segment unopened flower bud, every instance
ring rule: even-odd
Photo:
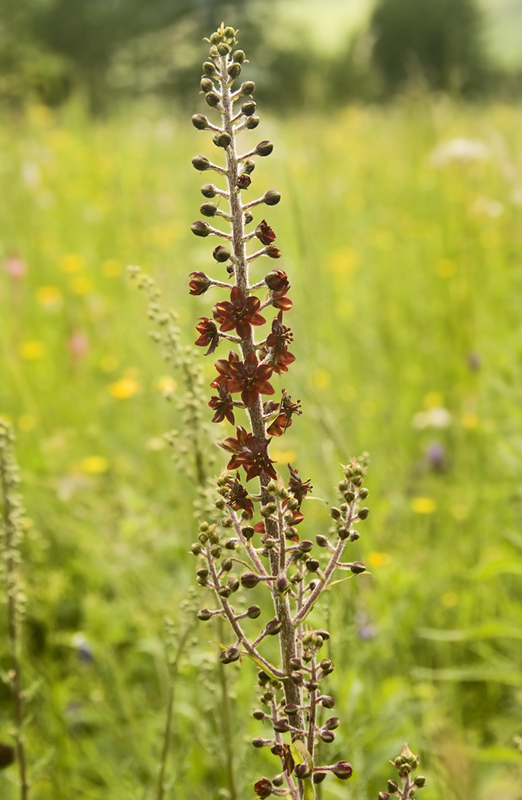
[[[242,533],[244,537],[248,540],[252,539],[255,533],[253,526],[249,526],[247,525],[242,527]]]
[[[220,101],[220,96],[215,91],[211,91],[207,93],[205,97],[206,101],[209,106],[214,107],[218,106]]]
[[[378,800],[391,800],[390,794],[389,794],[386,792],[380,792],[378,796]]]
[[[251,619],[255,619],[259,617],[261,613],[261,611],[260,607],[256,605],[251,605],[247,610],[247,617]]]
[[[250,130],[254,129],[259,125],[260,119],[258,116],[253,115],[248,118],[246,122],[245,127]]]
[[[398,785],[396,781],[390,779],[387,783],[387,788],[388,792],[394,793],[394,792],[398,791]]]
[[[340,509],[336,507],[332,507],[330,510],[330,516],[334,519],[340,519],[341,517],[341,513]]]
[[[264,719],[266,716],[265,712],[260,709],[255,709],[252,713],[252,715],[255,719],[259,721]]]
[[[229,146],[231,142],[231,136],[226,132],[215,133],[212,137],[214,144],[218,147],[225,148]]]
[[[222,58],[230,53],[230,48],[228,44],[221,42],[217,47],[217,51]]]
[[[277,619],[275,619],[266,624],[266,633],[271,636],[276,635],[279,633],[282,627],[282,623]]]
[[[253,217],[252,213],[248,210],[244,213],[244,220],[245,224],[249,224],[253,219]]]
[[[203,70],[205,74],[210,75],[214,75],[216,72],[216,67],[214,63],[212,62],[208,61],[203,63]]]
[[[358,494],[360,499],[365,499],[367,498],[369,494],[369,490],[366,488],[364,487],[360,489]]]
[[[210,78],[208,77],[204,77],[201,79],[200,86],[201,90],[206,93],[214,89],[214,84]]]
[[[201,568],[200,568],[196,571],[196,575],[200,578],[205,579],[208,577],[209,572],[208,568],[204,567]]]
[[[200,544],[199,543],[195,543],[191,545],[191,553],[196,556],[202,553],[202,548]]]
[[[221,547],[218,545],[214,545],[211,549],[211,554],[214,559],[219,559],[221,555]]]
[[[328,730],[333,730],[337,728],[339,726],[340,722],[339,718],[335,717],[330,717],[324,724],[324,728]]]
[[[314,772],[312,776],[312,780],[314,784],[318,784],[323,782],[326,778],[327,774],[326,772]]]
[[[358,514],[359,519],[363,520],[367,518],[370,512],[370,509],[366,507],[362,507],[364,508],[359,509]]]
[[[222,663],[226,664],[231,663],[238,660],[240,656],[240,652],[238,648],[232,647],[220,653],[219,659]]]
[[[201,188],[201,192],[204,197],[211,198],[215,197],[217,193],[216,188],[213,184],[207,183],[208,184],[204,184]]]
[[[211,285],[211,281],[205,273],[201,272],[194,272],[190,274],[189,290],[190,289],[189,293],[194,296],[203,295]]]
[[[312,550],[313,546],[313,542],[309,540],[304,540],[299,543],[298,548],[302,553],[310,552]]]
[[[208,621],[212,616],[212,612],[208,609],[205,608],[198,611],[197,616],[198,619],[202,621]]]
[[[208,223],[203,221],[199,220],[190,225],[191,229],[194,234],[201,237],[205,237],[209,235],[210,231]]]
[[[235,550],[237,546],[239,542],[240,541],[236,538],[229,538],[225,543],[224,545],[226,549],[231,550]]]
[[[241,584],[244,588],[248,589],[252,589],[258,584],[260,580],[259,576],[252,572],[248,572],[243,574],[240,579],[241,580]]]
[[[360,534],[359,533],[356,529],[353,529],[349,531],[349,537],[348,537],[351,542],[353,542],[359,539],[360,538]]]
[[[255,112],[256,108],[256,104],[254,100],[247,100],[242,104],[241,108],[241,112],[246,116],[251,116]]]
[[[302,668],[302,664],[300,659],[294,657],[290,659],[289,664],[290,668],[293,670],[298,670]]]
[[[324,674],[325,675],[329,674],[334,671],[334,666],[333,662],[329,659],[322,659],[319,665]]]
[[[205,202],[200,206],[200,211],[203,215],[207,217],[211,217],[215,216],[217,209],[217,205],[212,202]]]
[[[324,708],[330,709],[334,707],[335,703],[334,698],[330,696],[324,695],[323,696],[319,698],[319,701]]]
[[[270,679],[267,673],[266,673],[262,670],[261,669],[258,673],[258,681],[261,686],[262,686],[266,685],[269,681]]]
[[[353,772],[352,768],[350,763],[345,761],[339,761],[332,767],[332,771],[335,776],[341,780],[345,780],[351,777]]]
[[[250,95],[254,92],[255,88],[255,83],[252,81],[246,81],[241,84],[241,85],[239,89],[240,94],[245,95]]]
[[[320,637],[323,641],[327,641],[330,637],[330,636],[329,632],[323,629],[320,629],[315,631],[316,635]]]
[[[247,159],[243,164],[243,173],[250,174],[248,175],[252,174],[255,169],[256,165],[254,161],[251,159]]]
[[[299,711],[299,707],[293,703],[289,703],[285,705],[283,710],[285,714],[289,716],[293,716],[294,715]]]
[[[282,719],[275,719],[272,724],[274,731],[278,733],[286,733],[289,729],[289,725],[287,721]]]
[[[272,784],[277,787],[279,787],[283,786],[285,779],[284,774],[280,773],[272,778]]]
[[[283,594],[287,592],[290,587],[290,581],[285,575],[281,575],[281,576],[277,578],[275,585],[276,589],[279,594]]]
[[[260,748],[265,746],[272,740],[266,740],[261,737],[255,737],[252,741],[252,745],[257,748]]]
[[[232,62],[227,69],[227,71],[231,79],[237,79],[241,73],[241,66],[240,64],[236,62]]]
[[[260,515],[266,518],[272,515],[276,511],[277,507],[276,503],[272,502],[268,502],[268,503],[260,507]]]
[[[272,206],[278,204],[281,198],[280,193],[276,190],[268,190],[263,197],[263,202],[267,205]]]
[[[323,535],[317,535],[316,538],[316,542],[319,547],[327,547],[329,543],[328,537],[327,537]]]
[[[304,779],[310,776],[310,770],[306,763],[302,763],[295,766],[295,774],[299,779]]]
[[[208,158],[202,155],[198,155],[193,158],[191,162],[195,169],[199,171],[204,171],[210,169],[210,162]]]
[[[420,788],[425,786],[426,782],[426,778],[423,776],[417,776],[414,781],[415,786]]]
[[[319,736],[323,742],[328,743],[326,744],[332,743],[335,739],[335,733],[332,731],[321,729],[320,733],[319,731]]]
[[[256,145],[255,150],[256,154],[260,156],[267,156],[271,154],[273,150],[273,144],[267,140],[263,140]]]
[[[222,263],[227,261],[230,257],[231,253],[226,247],[222,245],[218,245],[213,251],[213,257],[217,262]]]
[[[353,562],[350,566],[350,570],[351,570],[353,574],[360,574],[366,571],[366,567],[365,566],[362,562],[356,561],[357,562]]]
[[[306,563],[306,565],[307,569],[311,572],[315,572],[319,569],[320,565],[320,562],[316,559],[309,559]]]
[[[294,683],[298,685],[302,684],[304,681],[304,677],[302,673],[299,671],[295,670],[290,673],[290,677],[293,682]]]
[[[208,126],[208,120],[205,115],[201,114],[196,114],[192,116],[192,123],[196,129],[201,130],[205,130]]]
[[[231,570],[233,566],[233,561],[231,558],[227,558],[222,561],[221,568],[223,572],[227,572]]]
[[[229,587],[227,586],[220,586],[218,590],[218,592],[219,596],[226,599],[230,597],[231,591]]]

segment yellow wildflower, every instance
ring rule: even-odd
[[[118,399],[127,399],[135,395],[141,390],[137,380],[131,377],[124,377],[109,386],[109,391],[112,396]]]
[[[435,512],[437,507],[436,501],[432,498],[426,497],[417,497],[411,500],[411,507],[414,512],[420,514],[431,514]]]
[[[93,288],[92,283],[88,277],[81,275],[79,275],[72,278],[70,282],[70,287],[72,292],[76,294],[83,295],[92,292]]]
[[[457,605],[459,599],[458,594],[454,591],[450,591],[445,592],[442,596],[442,604],[447,608],[451,608]]]
[[[61,290],[54,286],[40,286],[36,291],[36,300],[40,305],[49,310],[54,310],[60,306],[63,300]]]
[[[30,431],[35,427],[36,423],[34,416],[27,414],[23,414],[18,417],[17,424],[19,429],[23,431]]]
[[[79,465],[81,471],[88,474],[100,474],[105,472],[108,470],[109,466],[107,459],[102,456],[92,455],[82,459]]]
[[[72,253],[64,255],[61,259],[60,264],[61,270],[69,274],[73,274],[81,271],[84,267],[84,261],[82,257],[77,254]]]
[[[37,340],[30,340],[21,343],[18,348],[18,351],[21,358],[25,360],[36,360],[45,356],[47,349],[46,345],[44,342]]]
[[[277,450],[275,447],[270,454],[271,458],[277,463],[281,464],[285,464],[290,463],[295,460],[296,456],[296,451],[291,449],[285,450]]]
[[[388,553],[376,551],[372,551],[368,556],[367,561],[371,567],[376,568],[389,564],[392,560],[392,556]]]
[[[473,429],[477,427],[479,422],[478,417],[475,413],[471,412],[467,412],[462,415],[461,421],[463,426],[468,429]]]
[[[107,277],[117,277],[122,273],[123,267],[121,263],[116,259],[110,258],[103,261],[102,266],[102,273]]]
[[[331,383],[331,376],[330,372],[324,369],[320,369],[315,372],[313,377],[313,381],[317,389],[325,389],[329,387]]]
[[[445,258],[439,261],[436,266],[436,273],[439,277],[444,279],[453,276],[455,273],[457,268],[455,262],[449,259]]]

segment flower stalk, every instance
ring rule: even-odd
[[[27,760],[24,737],[25,711],[25,696],[23,686],[21,658],[21,622],[24,611],[24,597],[18,573],[18,568],[21,556],[20,549],[23,533],[23,519],[25,514],[19,488],[20,481],[18,467],[13,453],[14,437],[11,425],[0,419],[0,498],[2,502],[2,514],[0,527],[6,602],[8,635],[11,663],[11,668],[8,675],[13,699],[14,737],[16,759],[18,766],[20,800],[29,800],[29,786]]]
[[[257,159],[270,155],[274,145],[265,139],[242,153],[241,133],[258,127],[253,81],[245,81],[235,88],[247,58],[237,46],[237,31],[223,25],[209,37],[210,55],[203,65],[201,89],[216,118],[212,123],[203,113],[192,116],[195,129],[210,132],[216,149],[223,151],[225,166],[202,154],[191,159],[196,171],[214,171],[222,185],[203,184],[201,214],[213,221],[198,220],[190,226],[194,234],[203,238],[215,236],[221,241],[211,253],[216,263],[210,275],[200,272],[190,274],[189,294],[200,295],[217,289],[226,295],[212,306],[211,315],[198,320],[196,346],[205,347],[207,357],[221,351],[214,363],[216,374],[209,387],[215,392],[207,403],[214,413],[212,422],[233,425],[236,431],[217,443],[228,455],[228,464],[216,481],[216,518],[200,521],[198,538],[190,550],[197,559],[197,583],[213,595],[215,608],[202,608],[197,616],[202,622],[215,618],[228,623],[230,639],[219,656],[223,665],[248,659],[257,664],[261,706],[252,715],[272,731],[253,740],[254,747],[269,747],[278,762],[276,775],[258,780],[253,787],[257,797],[288,796],[295,800],[313,800],[318,785],[330,774],[344,781],[352,776],[352,767],[347,760],[325,765],[316,763],[317,743],[332,744],[340,719],[327,715],[334,705],[333,697],[323,693],[321,683],[335,669],[331,659],[321,657],[321,649],[330,634],[307,624],[310,613],[337,570],[349,571],[351,579],[366,571],[362,562],[342,560],[346,548],[360,537],[357,525],[367,518],[366,456],[348,461],[338,486],[341,504],[330,509],[331,527],[313,541],[300,537],[299,527],[305,518],[304,504],[313,487],[289,464],[286,479],[269,453],[272,439],[285,435],[302,409],[275,380],[284,377],[295,359],[289,348],[293,337],[285,317],[292,308],[289,279],[284,269],[269,269],[262,275],[264,259],[280,259],[275,233],[265,218],[254,224],[254,210],[277,205],[282,196],[273,188],[252,199],[252,178]],[[279,658],[264,653],[264,643],[274,636],[279,640]],[[253,605],[246,595],[253,591],[260,600]]]

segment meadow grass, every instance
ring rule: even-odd
[[[323,798],[374,798],[394,771],[386,763],[407,739],[429,780],[423,800],[521,800],[522,757],[513,740],[521,732],[522,540],[520,343],[522,156],[517,149],[522,110],[499,105],[463,107],[418,96],[386,108],[349,108],[325,117],[263,122],[261,135],[276,142],[273,158],[257,165],[256,187],[280,189],[284,201],[265,215],[276,231],[292,286],[295,366],[285,385],[307,412],[277,444],[280,463],[292,462],[313,483],[315,496],[332,502],[340,464],[368,449],[371,515],[354,552],[372,571],[338,587],[326,612],[336,670],[330,678],[342,721],[335,747],[354,764],[354,777],[348,784],[324,783]],[[127,279],[126,264],[139,264],[155,278],[190,345],[197,317],[207,313],[208,298],[188,298],[187,273],[210,266],[210,249],[189,233],[201,200],[190,157],[211,152],[186,119],[145,108],[104,123],[91,123],[76,106],[56,115],[36,106],[23,118],[8,120],[0,133],[0,163],[5,198],[0,210],[0,247],[7,269],[0,274],[0,413],[14,422],[28,514],[23,571],[28,600],[25,628],[25,669],[32,686],[26,748],[35,770],[33,800],[154,798],[169,681],[175,689],[170,798],[215,797],[225,782],[214,635],[181,604],[193,582],[193,564],[186,552],[194,537],[194,490],[179,453],[169,451],[161,434],[182,424],[175,404],[164,401],[162,390],[182,387],[147,336],[146,302]],[[234,734],[238,796],[249,796],[261,756],[244,742],[250,731],[249,664],[228,668],[234,691]],[[485,159],[433,163],[434,148],[456,137],[483,141],[489,150]],[[165,615],[186,644],[169,679]],[[326,526],[325,504],[310,499],[304,535],[312,538]],[[7,741],[11,722],[8,690],[0,688],[0,740]],[[17,798],[13,766],[0,773],[0,797]],[[8,275],[15,255],[28,265],[24,277]]]

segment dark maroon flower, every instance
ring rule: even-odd
[[[254,789],[258,798],[264,799],[269,797],[272,793],[272,784],[267,778],[263,778],[258,781],[254,784]]]
[[[226,418],[231,424],[235,424],[235,420],[233,410],[234,407],[232,398],[223,385],[218,386],[218,396],[213,396],[208,404],[216,412],[211,422],[218,423]]]
[[[265,278],[265,282],[270,289],[276,292],[287,290],[290,288],[286,272],[282,270],[277,269],[270,272]]]
[[[200,272],[193,272],[189,275],[191,279],[189,285],[190,291],[188,292],[192,295],[200,295],[204,294],[211,285],[211,281],[205,273],[198,271]]]
[[[243,510],[246,514],[248,519],[252,519],[254,511],[254,507],[253,502],[244,486],[241,483],[238,477],[235,478],[228,478],[226,486],[227,486],[228,491],[224,498],[230,506],[236,510]]]
[[[272,322],[272,331],[267,338],[266,344],[271,350],[268,361],[275,371],[279,374],[288,371],[288,365],[295,361],[295,356],[288,351],[287,347],[287,343],[293,341],[293,335],[290,328],[283,325],[282,320],[282,310]]]
[[[267,246],[271,244],[275,240],[276,236],[272,229],[265,220],[262,220],[256,228],[255,233],[256,237],[260,240],[263,245]]]
[[[246,189],[250,186],[251,182],[251,177],[247,174],[243,173],[238,177],[237,182],[237,186],[241,189]]]
[[[290,286],[288,285],[287,287],[279,291],[270,291],[270,300],[273,306],[278,309],[282,311],[287,311],[291,309],[293,305],[292,301],[286,296]]]
[[[236,330],[241,339],[250,339],[251,335],[251,325],[258,326],[264,324],[266,319],[257,313],[261,304],[259,299],[254,296],[245,297],[238,287],[234,286],[231,291],[231,297],[230,301],[223,301],[219,302],[214,306],[213,311],[214,318],[220,325],[220,330],[224,332],[232,330]]]
[[[298,470],[294,470],[288,463],[288,468],[290,472],[289,488],[293,495],[299,502],[299,506],[308,493],[312,491],[312,486],[310,480],[303,482],[298,474]]]
[[[205,355],[213,353],[219,344],[220,338],[217,327],[213,321],[207,318],[201,318],[196,326],[196,330],[200,333],[200,337],[196,340],[195,344],[199,346],[205,346],[210,345]]]
[[[210,386],[213,388],[218,388],[222,386],[226,387],[232,378],[231,369],[232,364],[239,362],[239,356],[234,351],[230,351],[227,359],[219,359],[214,365],[219,375],[211,382]]]
[[[237,438],[230,437],[218,443],[222,448],[233,454],[227,466],[227,469],[234,470],[242,466],[245,469],[247,480],[260,475],[263,471],[271,478],[277,479],[277,474],[273,466],[273,462],[268,455],[268,449],[269,439],[259,439],[240,426],[236,428]]]
[[[266,248],[266,255],[267,255],[271,258],[277,259],[281,257],[281,255],[280,251],[275,245],[269,244]]]
[[[271,366],[263,363],[259,364],[255,353],[250,353],[246,358],[244,362],[238,361],[230,364],[230,371],[232,379],[227,385],[227,390],[232,394],[236,392],[241,392],[241,398],[246,407],[250,407],[256,403],[260,394],[265,394],[269,395],[274,394],[274,390],[268,380],[272,374],[273,370]]]

